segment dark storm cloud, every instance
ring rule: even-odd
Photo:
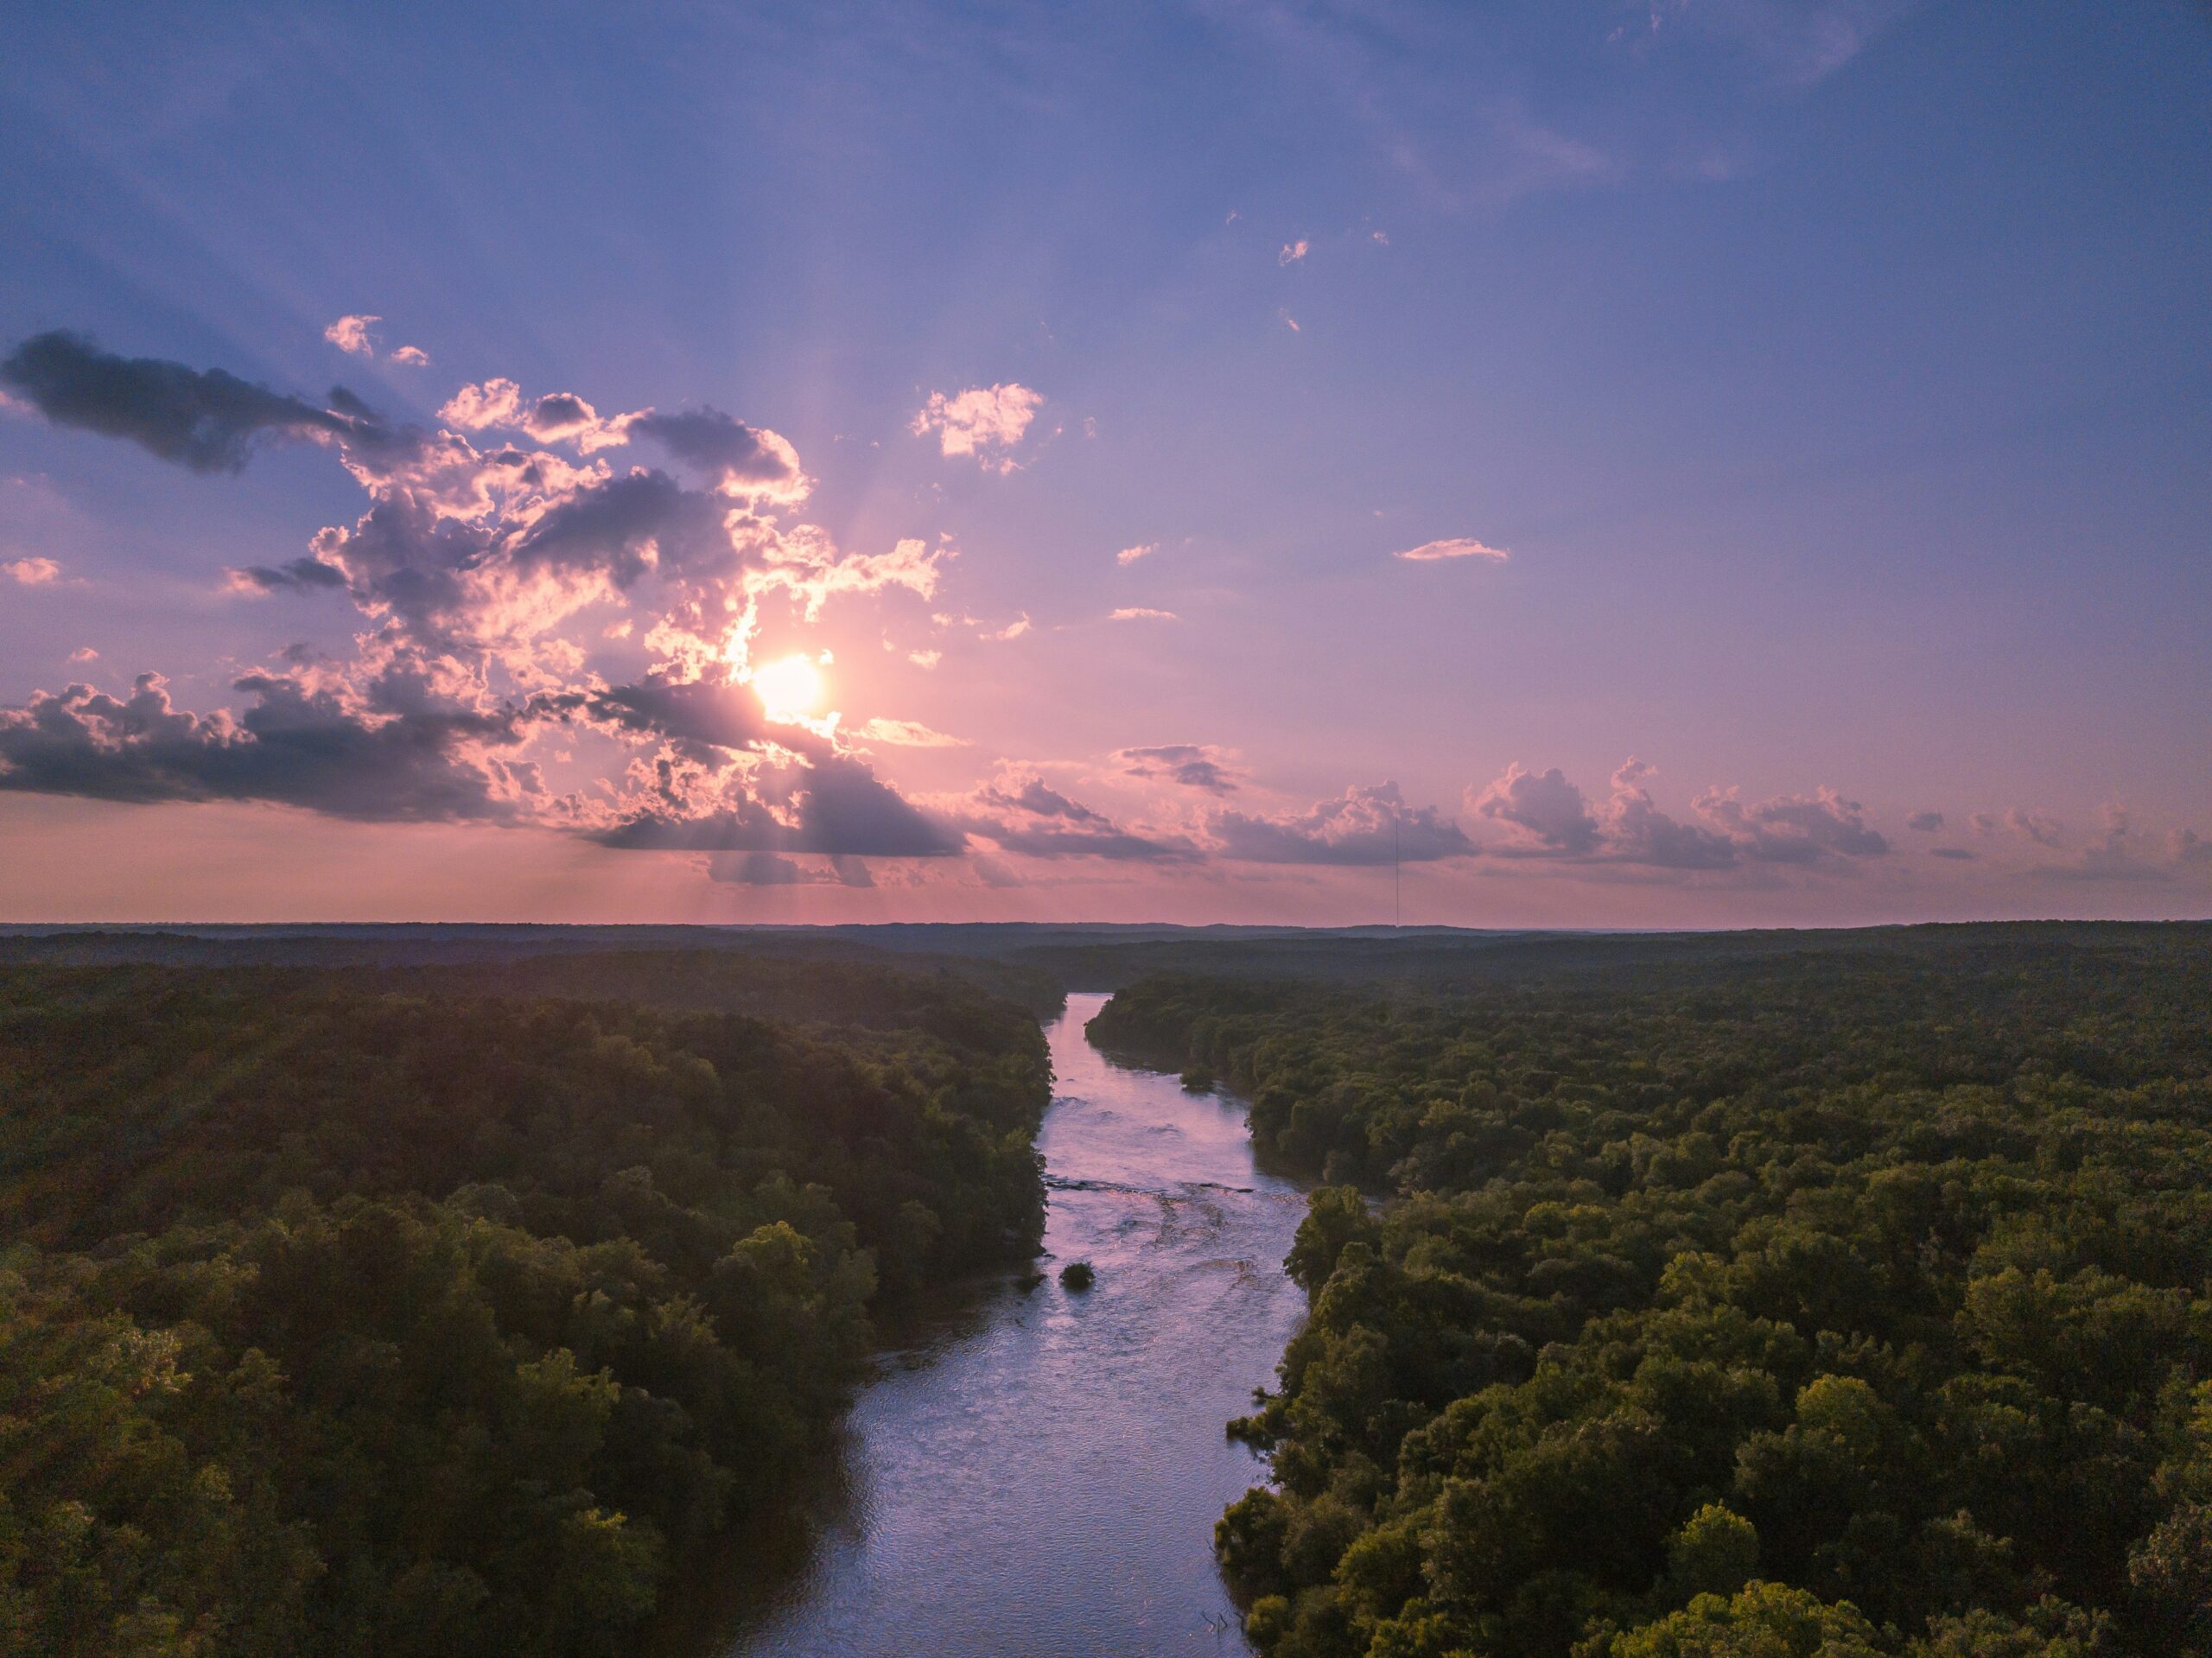
[[[1240,787],[1241,775],[1228,765],[1223,752],[1211,745],[1174,744],[1121,749],[1109,757],[1120,765],[1126,774],[1148,780],[1163,781],[1219,795],[1233,793]]]
[[[1223,856],[1251,862],[1367,867],[1394,862],[1426,862],[1474,854],[1478,849],[1454,822],[1432,807],[1407,808],[1395,783],[1374,787],[1353,786],[1339,797],[1318,803],[1306,811],[1268,815],[1223,811],[1213,816],[1210,825]]]
[[[272,802],[361,820],[502,820],[516,816],[515,785],[524,772],[478,751],[518,743],[523,734],[516,715],[419,708],[375,718],[289,677],[255,673],[235,683],[256,701],[241,717],[200,716],[173,708],[158,675],[140,675],[130,696],[119,701],[82,683],[0,712],[0,790],[79,796],[127,803],[228,800]]]
[[[235,471],[243,467],[258,441],[270,438],[348,435],[374,421],[365,405],[340,389],[333,394],[334,407],[320,407],[242,380],[219,369],[201,371],[162,359],[123,357],[103,350],[85,336],[57,330],[26,339],[0,366],[0,380],[29,400],[50,422],[131,441],[161,458],[200,472]]]
[[[785,485],[795,482],[799,473],[787,446],[721,410],[708,407],[671,413],[649,410],[629,419],[628,431],[657,441],[673,456],[721,479],[756,485]]]

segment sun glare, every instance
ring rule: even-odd
[[[815,659],[798,653],[763,665],[753,673],[750,683],[770,721],[793,724],[816,713],[821,707],[827,691],[824,678]]]

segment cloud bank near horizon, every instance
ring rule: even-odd
[[[235,706],[179,708],[162,672],[140,671],[120,695],[77,682],[0,709],[0,791],[135,804],[249,801],[359,823],[435,823],[550,829],[607,849],[689,856],[709,880],[741,886],[872,885],[871,860],[967,870],[989,884],[1081,864],[1181,876],[1210,870],[1469,866],[1693,882],[1847,878],[1904,855],[1859,803],[1826,785],[1758,799],[1713,785],[1671,813],[1651,793],[1655,768],[1630,757],[1594,799],[1560,771],[1515,765],[1462,797],[1463,815],[1406,799],[1396,782],[1356,783],[1317,801],[1266,788],[1250,762],[1211,742],[1139,744],[1109,751],[1090,783],[1133,798],[1121,809],[1093,804],[1031,767],[976,754],[985,772],[966,791],[913,795],[880,772],[868,746],[941,753],[973,746],[891,709],[859,720],[774,707],[755,683],[764,615],[811,623],[831,604],[910,602],[934,626],[1006,645],[1032,632],[1027,614],[1007,625],[932,608],[957,548],[919,536],[874,553],[843,549],[804,513],[815,484],[787,438],[713,406],[603,412],[584,397],[494,377],[461,385],[427,425],[391,420],[341,385],[316,399],[164,359],[118,355],[73,332],[30,337],[0,361],[0,384],[50,423],[119,440],[195,474],[237,474],[273,443],[324,448],[366,498],[352,523],[322,526],[294,559],[222,568],[217,586],[238,598],[349,603],[356,628],[350,658],[288,654],[226,677]],[[1991,848],[1925,847],[1948,867],[2023,870],[2047,881],[2162,881],[2211,862],[2190,829],[2158,842],[2115,809],[2099,838],[2076,847],[2048,814],[2019,806],[1957,818],[1923,809],[1904,826],[1929,835],[1958,821]],[[1044,399],[1010,382],[932,397],[912,425],[948,455],[1006,470]],[[1395,555],[1410,562],[1505,562],[1505,551],[1464,538],[1427,543]],[[333,323],[332,344],[366,357],[376,316]],[[26,587],[55,583],[55,561],[28,556],[0,568]],[[613,667],[605,641],[637,639],[645,667]],[[1115,619],[1172,620],[1165,608],[1128,606]]]

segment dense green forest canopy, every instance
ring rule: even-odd
[[[1833,1658],[1908,1652],[1923,1658],[2212,1652],[2212,930],[2179,927],[1933,930],[1853,937],[1845,948],[1677,950],[1663,963],[1593,955],[1546,976],[1389,990],[1161,976],[1121,992],[1092,1025],[1095,1038],[1160,1064],[1205,1066],[1245,1091],[1262,1149],[1325,1177],[1290,1261],[1313,1311],[1243,1434],[1271,1456],[1275,1481],[1230,1509],[1217,1540],[1256,1642],[1274,1657]]]
[[[1050,1088],[1033,975],[1021,1007],[963,975],[860,963],[659,953],[404,969],[12,968],[0,976],[0,1653],[76,1655],[561,1655],[612,1651],[652,1608],[684,1553],[779,1490],[833,1418],[869,1350],[871,1311],[929,1285],[1033,1252],[1043,1211],[1033,1137]]]

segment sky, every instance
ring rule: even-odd
[[[1653,928],[2212,912],[2212,7],[1838,0],[639,5],[10,6],[0,103],[0,920],[1128,920]]]

